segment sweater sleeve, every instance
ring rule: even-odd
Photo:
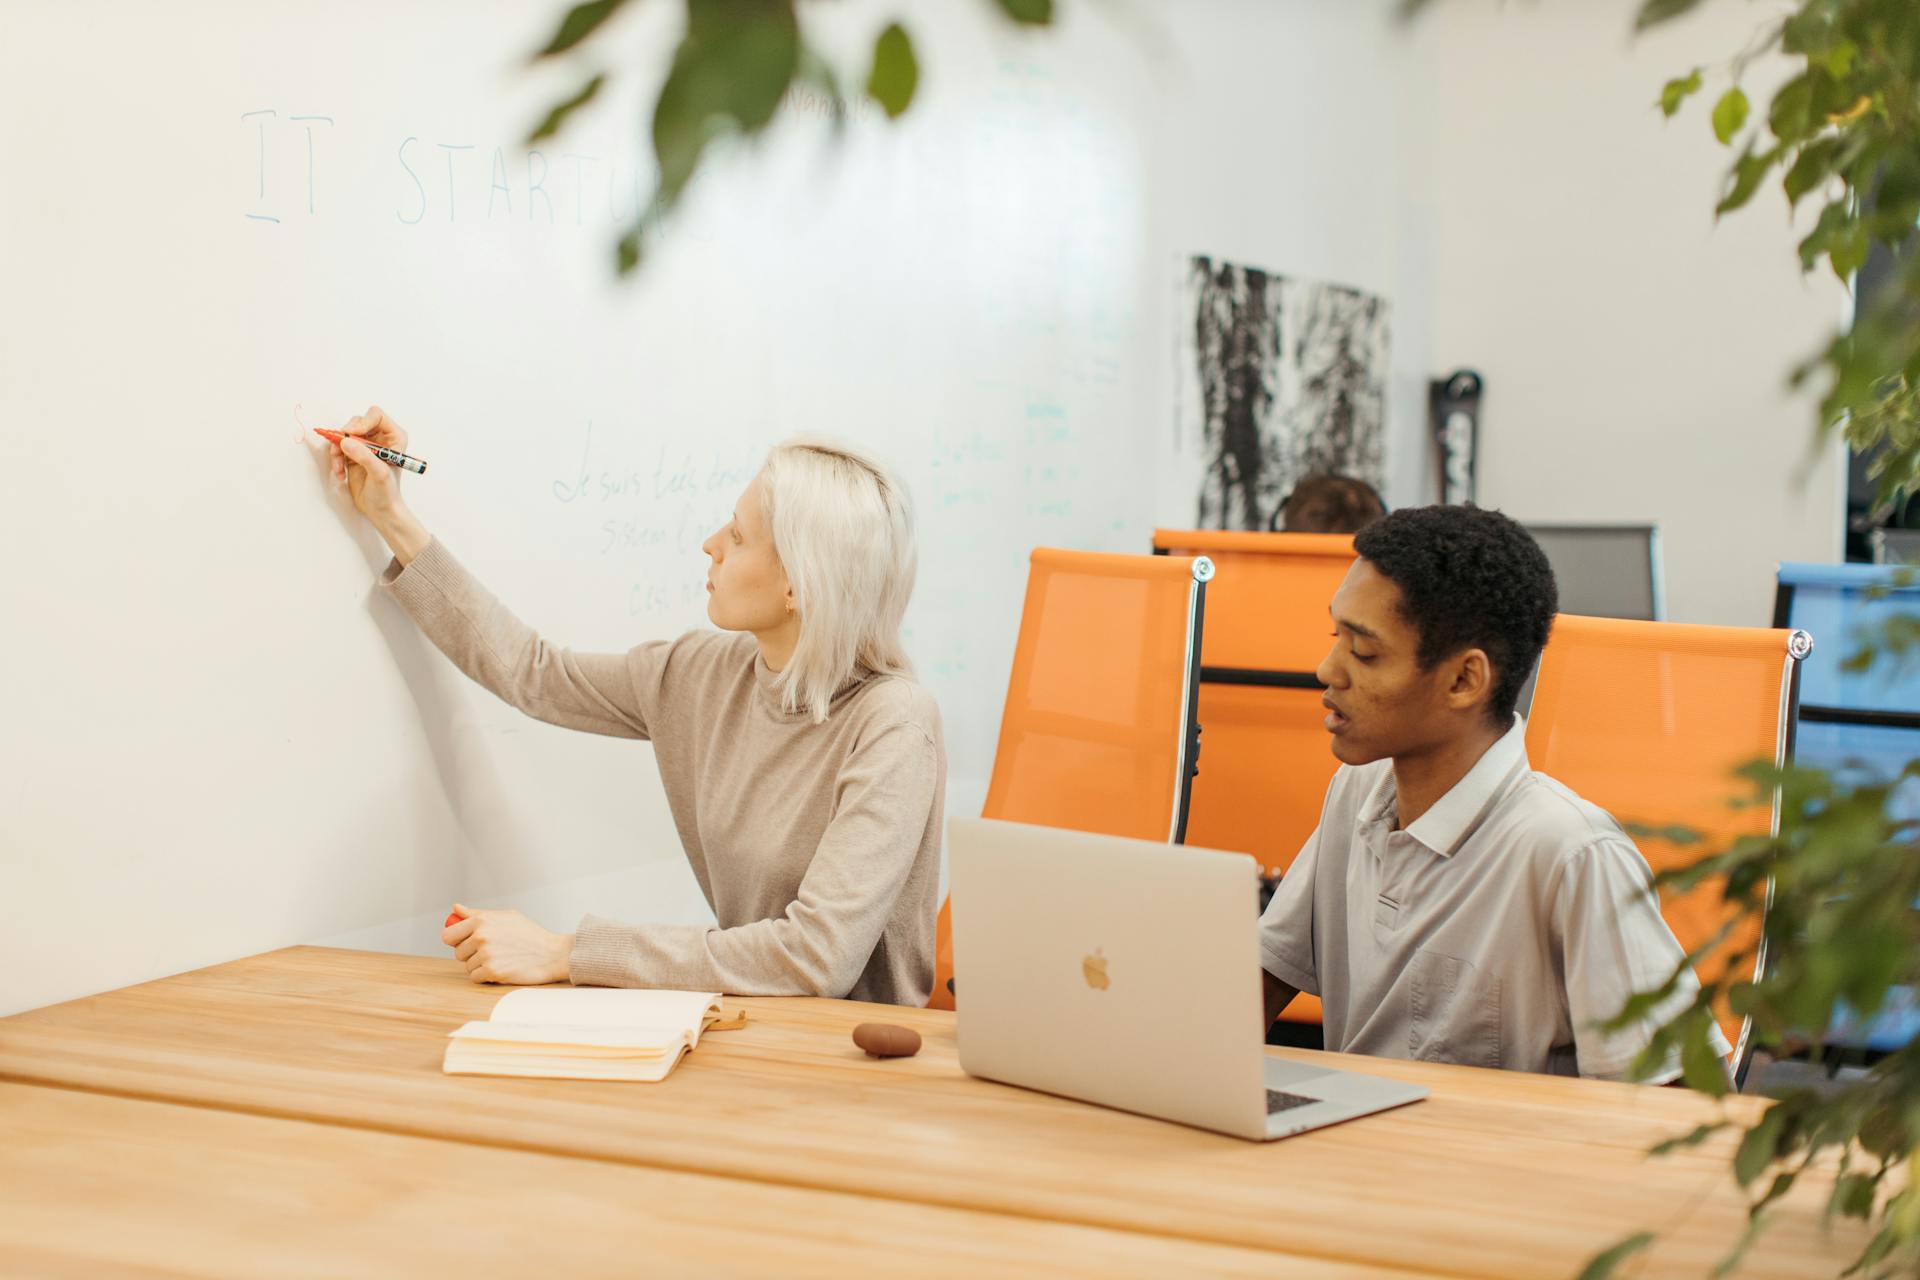
[[[580,654],[548,643],[497,600],[436,539],[402,569],[395,561],[381,578],[381,587],[411,616],[425,635],[464,673],[504,701],[532,717],[561,726],[614,736],[647,739],[656,721],[666,665],[674,642],[653,641],[621,654]]]
[[[693,925],[628,925],[589,915],[577,927],[570,978],[576,984],[720,991],[728,994],[844,997],[858,981],[880,939],[916,859],[931,817],[938,784],[938,749],[923,727],[899,722],[884,729],[851,753],[836,778],[834,812],[802,878],[797,896],[780,915],[725,929]]]

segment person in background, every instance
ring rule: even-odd
[[[918,562],[906,490],[876,461],[848,447],[803,438],[776,446],[723,525],[704,542],[710,628],[608,654],[577,653],[549,644],[499,602],[419,523],[401,498],[397,475],[367,444],[405,451],[406,433],[377,407],[352,420],[332,452],[333,474],[394,552],[380,586],[465,674],[529,716],[582,731],[650,741],[680,838],[717,925],[626,924],[588,914],[571,934],[554,934],[514,910],[456,908],[442,937],[476,982],[657,987],[751,995],[809,995],[923,1006],[932,989],[945,764],[941,719],[934,699],[913,677],[899,637]]]
[[[1273,523],[1275,530],[1283,532],[1336,533],[1355,533],[1386,514],[1386,507],[1376,490],[1363,480],[1336,474],[1308,476],[1299,483],[1277,509]]]
[[[1260,918],[1267,1023],[1303,990],[1321,997],[1327,1050],[1609,1079],[1624,1076],[1660,1024],[1698,992],[1690,970],[1663,1004],[1622,1030],[1600,1031],[1634,993],[1658,989],[1684,964],[1684,952],[1660,914],[1649,864],[1611,816],[1529,766],[1515,698],[1545,645],[1556,609],[1558,591],[1546,556],[1523,528],[1501,513],[1456,505],[1395,511],[1356,535],[1357,558],[1331,603],[1333,645],[1318,669],[1332,752],[1343,763],[1328,787],[1319,822]],[[1663,1083],[1681,1074],[1672,1060],[1652,1078]],[[1714,1046],[1724,1058],[1731,1050],[1716,1028]]]

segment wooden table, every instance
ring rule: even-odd
[[[1679,1091],[1352,1057],[1340,1066],[1426,1083],[1428,1102],[1272,1144],[1256,1144],[972,1079],[959,1071],[952,1014],[803,999],[743,999],[748,1027],[710,1036],[660,1085],[449,1077],[438,1070],[448,1029],[488,1011],[503,989],[473,986],[452,960],[297,947],[0,1020],[0,1077],[25,1083],[0,1094],[0,1186],[43,1187],[81,1221],[116,1222],[114,1202],[142,1202],[143,1171],[113,1153],[126,1134],[181,1134],[182,1150],[253,1152],[236,1175],[247,1189],[273,1185],[264,1154],[283,1149],[287,1196],[310,1199],[366,1170],[400,1205],[362,1196],[291,1238],[339,1271],[367,1272],[380,1247],[473,1229],[495,1232],[524,1267],[545,1262],[543,1237],[507,1235],[519,1186],[537,1183],[555,1198],[526,1212],[603,1225],[606,1234],[713,1270],[702,1249],[705,1230],[752,1232],[785,1271],[875,1263],[903,1248],[918,1271],[1038,1269],[1173,1273],[1573,1275],[1591,1253],[1638,1229],[1660,1232],[1641,1274],[1705,1274],[1739,1236],[1745,1207],[1729,1172],[1731,1139],[1654,1161],[1644,1151],[1715,1113],[1710,1101]],[[1742,1275],[1835,1275],[1866,1243],[1858,1223],[1822,1230],[1818,1178],[1788,1198]],[[876,1016],[917,1027],[926,1045],[913,1060],[873,1061],[850,1045],[850,1026]],[[0,1213],[0,1247],[57,1254],[38,1215]],[[207,1203],[177,1209],[218,1239],[220,1189],[209,1183]],[[246,1272],[244,1249],[234,1265],[170,1255],[175,1271]],[[592,1254],[586,1242],[575,1261],[614,1269],[632,1253]],[[22,1115],[39,1117],[39,1146],[11,1140]],[[89,1168],[115,1193],[85,1207]],[[769,1254],[741,1252],[741,1270],[766,1270]],[[461,1211],[479,1169],[488,1191]],[[1761,1104],[1736,1098],[1731,1111],[1751,1119]]]
[[[1196,1270],[1235,1276],[1270,1275],[1273,1254],[1052,1222],[586,1160],[48,1087],[0,1083],[0,1275],[103,1275],[119,1269],[168,1275],[311,1276],[527,1275],[536,1269],[563,1276],[885,1274],[910,1257],[916,1272],[1005,1275],[1057,1270],[1089,1276],[1161,1276]],[[1357,1267],[1287,1257],[1288,1274],[1333,1278],[1365,1274]]]

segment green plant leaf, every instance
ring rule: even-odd
[[[1702,69],[1696,66],[1688,76],[1671,79],[1662,88],[1658,104],[1666,118],[1672,118],[1683,104],[1686,98],[1703,88]]]
[[[535,56],[539,58],[549,57],[569,50],[591,35],[624,4],[626,0],[590,0],[585,3],[576,4],[566,13],[552,38]]]
[[[1781,29],[1781,47],[1787,53],[1811,57],[1824,56],[1833,45],[1835,29],[1831,9],[1824,5],[1811,5],[1788,18]]]
[[[898,118],[910,106],[918,82],[919,70],[912,44],[906,32],[897,22],[881,32],[875,43],[872,68],[866,84],[866,92],[883,107],[890,118]]]
[[[1624,1239],[1590,1259],[1579,1275],[1578,1280],[1608,1280],[1623,1260],[1646,1248],[1654,1241],[1654,1235],[1649,1232],[1641,1232]]]
[[[1861,1256],[1842,1273],[1843,1277],[1852,1276],[1874,1266],[1886,1257],[1899,1241],[1888,1227],[1883,1229],[1871,1240]]]
[[[1872,196],[1872,221],[1890,247],[1897,247],[1910,238],[1920,214],[1920,158],[1909,145],[1890,152],[1882,167],[1878,186]]]
[[[1776,1103],[1765,1113],[1760,1121],[1746,1133],[1741,1142],[1734,1160],[1734,1171],[1737,1179],[1744,1188],[1754,1182],[1775,1159],[1786,1116],[1783,1105]]]
[[[1810,271],[1821,256],[1827,252],[1835,237],[1840,234],[1854,218],[1851,201],[1843,195],[1824,207],[1813,231],[1800,242],[1799,249],[1803,270]]]
[[[1682,1048],[1683,1077],[1690,1088],[1717,1097],[1725,1095],[1729,1088],[1724,1061],[1712,1046],[1709,1037],[1712,1021],[1709,1016],[1700,1016],[1689,1026]]]
[[[1053,0],[995,0],[999,8],[1016,22],[1028,25],[1046,25],[1051,22],[1053,14]]]
[[[530,145],[557,134],[572,113],[592,100],[604,82],[604,74],[595,74],[574,95],[552,107],[540,124],[529,135],[526,142]]]
[[[1845,134],[1835,167],[1854,190],[1861,190],[1869,188],[1880,169],[1888,144],[1884,138],[1877,137],[1872,131],[1856,128]]]
[[[1797,1179],[1798,1170],[1786,1170],[1776,1175],[1768,1190],[1763,1197],[1749,1208],[1749,1221],[1757,1221],[1766,1208],[1789,1192]]]
[[[1645,0],[1636,14],[1635,25],[1636,30],[1642,31],[1681,16],[1698,6],[1701,0]]]
[[[1888,1204],[1885,1216],[1888,1227],[1903,1241],[1910,1252],[1920,1245],[1920,1187],[1910,1185],[1894,1197]],[[1910,1169],[1916,1161],[1910,1157],[1909,1162]]]
[[[1829,249],[1829,261],[1834,274],[1843,286],[1850,286],[1853,277],[1865,263],[1871,249],[1871,238],[1867,226],[1856,224],[1841,235],[1836,236]]]
[[[1662,982],[1650,989],[1631,993],[1617,1013],[1596,1023],[1597,1029],[1611,1031],[1634,1025],[1666,1001],[1674,993],[1683,977],[1691,974],[1691,955],[1674,966]],[[1667,1058],[1666,1046],[1661,1046],[1661,1052],[1649,1054],[1650,1067],[1662,1066]]]
[[[1870,1219],[1878,1180],[1870,1174],[1847,1174],[1837,1179],[1829,1204],[1829,1212],[1837,1212],[1843,1216]]]
[[[1791,143],[1798,142],[1807,136],[1815,126],[1813,116],[1814,86],[1811,73],[1803,73],[1790,80],[1777,91],[1770,105],[1768,118],[1770,131],[1781,141]]]
[[[1719,1280],[1732,1274],[1738,1269],[1768,1220],[1761,1216],[1756,1208],[1750,1215],[1740,1238],[1732,1251],[1719,1262],[1710,1274],[1713,1280]],[[1784,1174],[1780,1176],[1790,1185],[1792,1180],[1792,1174]],[[1774,1193],[1770,1193],[1768,1199],[1773,1198]]]
[[[1808,144],[1802,148],[1783,179],[1783,187],[1791,206],[1796,206],[1804,196],[1831,179],[1840,148],[1838,138],[1822,138]]]
[[[1728,192],[1716,208],[1716,217],[1738,209],[1748,203],[1779,156],[1780,150],[1778,146],[1760,154],[1749,150],[1736,162]]]
[[[1900,1111],[1891,1105],[1878,1108],[1866,1117],[1859,1128],[1859,1140],[1862,1148],[1870,1154],[1887,1160],[1906,1151],[1910,1141],[1908,1128]]]
[[[732,131],[754,134],[772,118],[801,61],[799,35],[790,0],[688,0],[688,30],[679,45],[655,106],[651,135],[660,171],[659,192],[670,209],[694,173],[707,146],[718,135]]]
[[[1629,821],[1624,824],[1629,834],[1637,840],[1660,840],[1679,845],[1690,845],[1700,843],[1703,837],[1698,830],[1678,825],[1658,826]]]
[[[1731,1121],[1721,1120],[1702,1124],[1685,1135],[1663,1141],[1650,1148],[1648,1154],[1656,1157],[1670,1154],[1675,1151],[1696,1146],[1716,1132],[1731,1127]]]
[[[1712,125],[1716,138],[1724,145],[1730,145],[1734,137],[1745,123],[1749,115],[1750,105],[1746,95],[1740,87],[1734,86],[1724,93],[1713,108],[1711,115]]]

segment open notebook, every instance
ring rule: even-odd
[[[452,1032],[442,1065],[445,1073],[640,1081],[662,1080],[708,1028],[730,1029],[744,1024],[744,1014],[724,1015],[719,994],[661,990],[597,988],[530,988],[500,998],[486,1021],[472,1021]]]

